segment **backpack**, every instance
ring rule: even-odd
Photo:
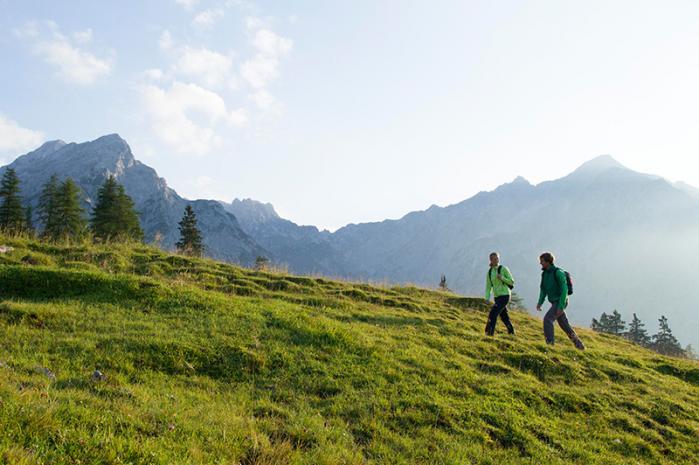
[[[488,278],[490,281],[491,286],[493,286],[491,272],[491,270],[489,269],[487,274]],[[508,288],[512,290],[514,287],[514,285],[511,285],[507,283],[504,283]],[[502,265],[499,265],[497,270],[499,275],[501,274]]]
[[[573,282],[571,274],[567,271],[564,270],[560,268],[556,268],[559,269],[564,273],[566,280],[568,290],[567,294],[572,296],[573,292]]]

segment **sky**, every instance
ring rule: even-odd
[[[582,163],[601,154],[609,154],[629,168],[699,185],[699,1],[465,1],[356,0],[350,1],[158,0],[121,2],[0,0],[0,160],[3,164],[51,139],[79,142],[118,132],[131,146],[136,158],[156,169],[178,193],[188,198],[249,198],[272,203],[281,215],[298,223],[334,230],[346,224],[397,218],[411,211],[452,204],[521,176],[535,183],[564,176]]]

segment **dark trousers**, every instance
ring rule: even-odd
[[[486,328],[486,334],[493,336],[498,316],[500,317],[503,323],[507,328],[509,333],[514,333],[514,329],[509,317],[507,309],[507,305],[510,299],[510,295],[505,295],[503,296],[495,297],[493,306],[490,311]]]
[[[545,315],[543,322],[544,333],[547,344],[554,344],[554,322],[557,321],[559,326],[567,335],[570,339],[574,341],[577,339],[577,335],[571,326],[564,311],[559,311],[558,306],[558,302],[554,302]]]

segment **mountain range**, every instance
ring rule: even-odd
[[[185,205],[191,202],[197,214],[209,256],[248,265],[260,254],[296,273],[327,275],[378,282],[410,283],[434,287],[443,273],[450,288],[460,293],[480,295],[484,292],[488,252],[498,251],[516,278],[515,290],[532,309],[538,295],[539,271],[538,256],[542,251],[552,251],[557,257],[557,263],[573,275],[575,290],[568,314],[575,323],[588,326],[592,317],[617,309],[629,320],[634,312],[653,330],[658,316],[666,315],[680,341],[699,345],[698,326],[694,320],[694,265],[699,258],[699,189],[628,169],[609,156],[596,157],[563,178],[534,185],[520,177],[489,192],[481,192],[457,204],[408,213],[402,219],[348,225],[332,233],[310,226],[301,226],[279,216],[272,205],[249,199],[228,202],[183,199],[151,168],[136,160],[126,142],[115,134],[82,144],[52,141],[10,163],[21,178],[24,198],[35,206],[41,187],[52,173],[72,177],[85,192],[85,206],[89,208],[105,176],[114,175],[134,199],[148,242],[160,238],[161,247],[172,249],[178,236],[177,225]]]
[[[22,196],[27,204],[32,205],[35,213],[42,187],[54,173],[61,179],[71,177],[83,191],[83,205],[87,212],[91,211],[98,190],[108,175],[114,176],[132,198],[139,214],[146,241],[159,243],[163,248],[172,250],[179,237],[178,223],[181,219],[185,206],[190,202],[196,213],[204,236],[207,254],[213,257],[241,264],[251,264],[258,255],[269,254],[243,231],[234,215],[227,212],[218,202],[210,200],[186,200],[169,187],[164,179],[159,177],[155,170],[136,160],[127,142],[114,133],[86,143],[66,143],[59,140],[47,142],[37,149],[19,157],[7,166],[15,169],[21,181]],[[7,167],[1,167],[1,175]]]

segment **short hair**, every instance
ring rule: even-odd
[[[545,252],[540,255],[540,259],[542,259],[548,263],[554,264],[555,258],[553,254],[549,252]]]
[[[498,256],[499,258],[499,253],[497,252],[491,252],[489,256],[489,257]]]

